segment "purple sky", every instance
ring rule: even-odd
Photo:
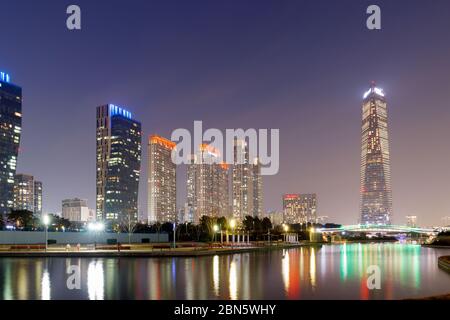
[[[387,94],[390,130],[394,216],[394,223],[405,223],[405,215],[417,215],[420,225],[438,224],[443,216],[450,216],[450,39],[450,2],[445,0],[424,1],[376,1],[382,10],[382,31],[370,31],[365,28],[366,8],[374,1],[299,1],[214,0],[164,1],[60,1],[13,1],[0,0],[2,27],[0,69],[10,73],[13,82],[23,87],[23,136],[18,172],[33,174],[44,183],[44,211],[61,212],[61,199],[72,197],[87,198],[91,207],[95,206],[95,107],[109,102],[125,106],[142,122],[145,137],[152,133],[168,136],[176,128],[193,128],[193,120],[203,120],[204,128],[280,128],[280,174],[264,179],[265,208],[280,210],[282,193],[318,193],[319,215],[328,215],[333,222],[355,223],[359,216],[360,135],[362,95],[374,79]],[[82,32],[70,32],[65,27],[65,8],[74,2],[82,8]],[[142,212],[146,209],[147,147],[144,143],[140,202]],[[185,175],[179,171],[179,203],[184,201]]]

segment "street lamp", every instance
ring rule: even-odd
[[[45,250],[47,253],[48,245],[48,226],[50,222],[50,217],[48,215],[44,215],[43,218],[43,222],[45,226]]]
[[[315,234],[315,229],[314,228],[310,228],[310,241],[312,241],[313,237],[314,232]]]
[[[92,232],[94,232],[94,250],[96,250],[97,234],[105,229],[105,225],[101,222],[93,222],[88,224],[88,230]]]
[[[234,241],[235,239],[234,230],[236,226],[236,220],[234,219],[233,218],[230,222],[230,226],[232,230],[232,249],[233,247]]]
[[[287,233],[289,230],[289,226],[286,224],[284,224],[283,227],[285,234],[285,242],[287,242]]]
[[[216,233],[218,232],[219,228],[217,224],[216,223],[213,227],[214,234],[213,237],[213,242],[215,242],[216,238]]]
[[[176,249],[176,222],[173,222],[173,248]]]

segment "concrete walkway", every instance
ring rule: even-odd
[[[244,246],[234,247],[183,247],[174,249],[170,248],[134,248],[135,246],[130,250],[90,250],[82,249],[78,251],[73,250],[67,251],[61,248],[50,248],[46,251],[40,250],[18,250],[12,251],[0,250],[0,258],[5,257],[35,258],[40,257],[84,257],[88,258],[97,257],[183,257],[205,256],[230,254],[250,252],[276,250],[293,248],[302,246],[319,245],[317,244],[298,243],[296,244],[281,244],[277,243],[276,245],[254,246],[250,245]]]

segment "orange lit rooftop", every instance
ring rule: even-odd
[[[223,170],[228,170],[229,169],[229,165],[226,163],[221,163],[220,165]]]
[[[299,194],[286,194],[282,197],[286,200],[294,199],[298,199],[300,197]]]
[[[163,146],[169,149],[173,149],[176,147],[176,143],[161,136],[157,135],[151,135],[149,139],[151,144],[158,144]]]
[[[218,149],[211,146],[211,145],[203,143],[203,144],[200,145],[200,149],[202,152],[205,151],[212,153],[214,156],[219,157],[220,155],[220,153]]]

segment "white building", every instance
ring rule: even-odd
[[[406,220],[408,228],[409,227],[416,227],[417,225],[417,216],[406,216]]]
[[[73,222],[87,222],[95,220],[95,210],[89,209],[87,204],[87,200],[75,198],[73,199],[66,199],[62,201],[62,217],[69,220]]]

